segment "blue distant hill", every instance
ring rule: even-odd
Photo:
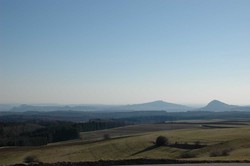
[[[160,111],[175,112],[196,111],[211,111],[215,112],[234,111],[250,111],[250,106],[244,106],[230,105],[225,103],[218,100],[214,100],[210,102],[204,107],[196,109],[184,105],[166,102],[161,100],[156,101],[138,104],[122,105],[106,105],[98,104],[68,105],[27,105],[25,104],[17,106],[12,107],[8,106],[7,108],[6,104],[1,111],[1,107],[0,106],[0,111],[22,112],[29,111],[39,111],[43,112],[58,111],[70,111],[68,110],[75,111],[97,111],[104,112],[102,111],[117,112],[138,111]]]
[[[147,111],[158,110],[162,110],[170,112],[174,112],[187,111],[193,108],[184,105],[176,104],[163,101],[159,100],[157,101],[150,102],[146,103],[138,104],[125,105],[111,108],[112,110],[121,111]]]
[[[213,100],[204,107],[199,110],[208,111],[220,112],[227,111],[250,111],[250,107],[248,106],[244,106],[230,105],[225,103],[218,100]]]

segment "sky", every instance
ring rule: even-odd
[[[43,103],[74,104],[120,104],[139,103],[160,100],[183,104],[202,104],[217,99],[231,104],[250,105],[250,0],[244,0],[139,0],[55,0],[0,0],[0,103],[18,103],[22,104]]]

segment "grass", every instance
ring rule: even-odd
[[[167,130],[152,132],[145,129],[144,132],[134,133],[129,137],[118,137],[108,140],[92,141],[94,142],[77,141],[65,142],[38,147],[26,147],[4,148],[0,149],[0,164],[6,164],[21,163],[26,156],[31,155],[37,156],[40,161],[45,162],[72,161],[94,161],[102,159],[104,160],[113,159],[155,158],[180,159],[181,154],[188,153],[192,155],[189,155],[195,157],[190,159],[201,160],[250,160],[250,127],[246,125],[236,128],[211,128],[207,129],[194,126],[190,128],[174,130]],[[176,141],[181,142],[195,143],[195,141],[199,141],[203,144],[207,144],[208,146],[200,149],[188,150],[170,147],[153,147],[153,142],[160,134],[167,137],[172,144]],[[231,150],[228,156],[209,157],[210,152],[220,149],[226,149],[226,148]],[[127,136],[132,129],[130,128],[126,133],[124,128],[120,128]],[[115,131],[113,129],[108,132]],[[133,131],[136,129],[135,125]],[[149,126],[145,127],[149,129]],[[153,129],[156,126],[152,126]]]
[[[81,135],[82,140],[86,141],[93,140],[102,140],[104,135],[108,133],[111,138],[113,138],[128,136],[145,134],[151,132],[159,131],[172,130],[183,129],[192,128],[196,128],[200,126],[197,124],[185,124],[179,123],[181,124],[148,124],[134,125],[122,127],[118,127],[118,128],[104,130],[88,132],[82,132]]]

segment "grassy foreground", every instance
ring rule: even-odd
[[[38,147],[24,147],[2,148],[0,150],[0,164],[8,164],[21,163],[24,157],[31,155],[35,155],[43,162],[56,162],[61,161],[74,162],[83,161],[110,160],[126,159],[145,158],[150,158],[181,159],[182,154],[187,153],[192,154],[191,160],[250,160],[250,128],[248,125],[235,128],[197,128],[161,131],[146,133],[142,135],[127,137],[116,138],[108,140],[89,142],[77,141],[57,143],[57,144]],[[162,147],[152,148],[153,142],[159,134],[169,138],[170,142],[174,143],[175,141],[192,143],[199,140],[202,144],[208,144],[205,148],[190,150],[171,147]],[[228,156],[210,157],[210,153],[214,151],[219,151],[225,149],[231,149]]]

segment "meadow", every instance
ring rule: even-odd
[[[250,160],[250,127],[249,123],[214,123],[209,123],[212,127],[204,127],[204,123],[198,122],[194,123],[190,122],[189,123],[159,124],[148,124],[122,127],[98,131],[81,133],[81,138],[83,139],[77,140],[67,141],[49,144],[44,146],[22,147],[4,147],[0,149],[0,164],[8,164],[21,163],[26,156],[33,155],[37,156],[40,161],[49,163],[63,161],[71,162],[86,161],[108,160],[129,159],[143,158],[162,159],[174,159],[197,160]],[[154,143],[155,139],[161,135],[167,137],[169,140],[170,144],[175,144],[176,142],[184,144],[193,144],[198,141],[202,145],[207,145],[202,148],[196,149],[186,149],[167,146],[156,147]],[[219,153],[224,150],[228,152],[224,155],[210,155],[214,153]],[[104,139],[103,134],[109,134],[109,139]]]

